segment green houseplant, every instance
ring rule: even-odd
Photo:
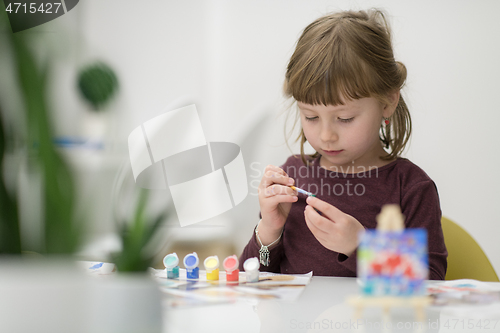
[[[147,217],[146,210],[148,194],[147,190],[141,189],[138,198],[133,217],[130,221],[121,221],[119,224],[119,234],[122,244],[122,248],[120,252],[111,254],[111,260],[116,266],[117,272],[145,272],[148,268],[152,266],[155,255],[147,251],[147,247],[158,228],[167,216],[166,212],[152,219]]]
[[[41,180],[41,199],[43,227],[43,245],[36,251],[48,257],[53,254],[72,256],[79,247],[82,241],[84,219],[77,217],[75,211],[75,182],[69,166],[53,143],[53,131],[47,99],[47,80],[50,66],[48,62],[41,68],[30,46],[29,35],[22,33],[6,33],[3,37],[6,42],[3,50],[9,53],[14,65],[15,80],[12,84],[21,97],[22,105],[17,111],[24,113],[25,131],[20,130],[7,121],[9,117],[5,117],[7,111],[0,99],[0,209],[0,260],[7,255],[14,255],[18,258],[24,257],[25,249],[32,249],[21,237],[20,211],[32,208],[23,206],[16,193],[17,189],[6,182],[5,158],[21,145],[22,149],[16,153],[27,155],[28,167],[36,172]],[[117,274],[117,279],[110,279],[105,283],[98,283],[84,290],[97,294],[90,302],[90,317],[81,322],[103,321],[102,325],[93,329],[94,332],[147,332],[156,333],[161,331],[161,301],[157,286],[146,274],[129,275],[125,274]],[[112,255],[119,272],[145,272],[151,263],[152,257],[143,251],[163,219],[163,215],[150,221],[146,216],[147,193],[143,192],[139,195],[135,214],[125,222],[121,224],[120,231],[123,246],[121,251]],[[26,302],[22,309],[11,309],[14,317],[23,317],[27,313],[39,311],[50,315],[56,324],[51,325],[50,320],[43,318],[28,325],[30,331],[40,323],[46,327],[36,327],[43,331],[53,327],[62,327],[57,316],[59,309],[64,309],[64,304],[58,303],[66,289],[50,285],[47,293],[53,301],[46,304],[46,300],[38,301],[29,291],[34,285],[21,285],[21,291],[14,297],[26,297]],[[26,280],[28,284],[33,282],[38,291],[47,287],[44,283],[51,284],[49,280],[40,281],[31,276]],[[3,2],[0,6],[0,27],[5,28],[7,22]],[[77,303],[84,306],[83,300],[73,299],[69,307]],[[0,301],[4,307],[10,300],[4,297]],[[74,332],[79,332],[83,330],[76,325]],[[59,328],[50,332],[64,332]],[[6,327],[0,322],[0,330]],[[66,282],[59,276],[58,281]],[[14,279],[6,282],[17,283]],[[18,319],[13,325],[20,324]],[[75,282],[70,278],[73,287]],[[79,285],[79,290],[85,287]],[[8,174],[11,178],[16,175]],[[45,304],[46,309],[41,308]]]
[[[88,103],[92,105],[94,111],[97,112],[102,111],[104,106],[109,102],[118,89],[118,80],[113,70],[107,65],[101,62],[97,62],[81,69],[78,74],[78,87],[81,95]]]
[[[83,231],[81,220],[75,215],[75,187],[72,173],[67,163],[53,145],[53,132],[46,92],[49,65],[38,63],[30,44],[30,35],[23,33],[9,33],[3,2],[0,6],[0,22],[1,36],[2,68],[8,66],[13,70],[0,77],[9,89],[2,92],[0,102],[0,284],[3,288],[0,307],[9,310],[0,313],[0,332],[29,331],[60,333],[67,332],[69,327],[75,327],[74,332],[83,332],[84,317],[77,311],[85,305],[85,281],[74,269],[71,261],[54,259],[62,257],[69,258],[79,247]],[[34,231],[40,242],[22,236],[22,215],[27,211],[33,211],[40,216],[40,222]],[[16,177],[26,172],[35,175],[37,182],[29,182],[28,190],[39,195],[23,197],[26,193],[22,192]],[[20,104],[4,103],[12,94],[19,98]],[[43,256],[26,255],[27,250],[35,251]],[[7,160],[14,161],[14,168],[6,168]],[[15,117],[24,121],[15,124]],[[71,304],[65,303],[69,296]],[[28,321],[25,314],[30,314]]]
[[[11,128],[0,116],[0,174],[5,175],[3,159],[9,149],[12,150],[13,142],[23,142],[34,168],[41,173],[43,198],[44,230],[45,245],[39,252],[49,254],[71,254],[77,250],[82,240],[82,224],[75,215],[75,188],[73,176],[67,163],[54,146],[49,107],[46,99],[48,64],[41,70],[37,64],[33,53],[30,49],[27,35],[22,33],[7,33],[9,50],[11,51],[18,83],[18,90],[22,98],[26,122],[26,134],[19,131],[11,131],[8,136],[5,128]],[[112,254],[111,258],[116,264],[119,271],[146,271],[151,264],[152,256],[144,254],[144,249],[151,240],[158,227],[165,218],[165,213],[151,220],[145,214],[148,192],[141,189],[133,216],[125,221],[119,221],[119,233],[123,246],[122,252]],[[116,76],[109,66],[102,63],[95,63],[80,70],[78,78],[78,86],[82,95],[96,110],[101,109],[110,100],[118,85]],[[22,253],[23,247],[20,235],[19,204],[15,193],[9,190],[5,182],[4,177],[0,177],[0,253]],[[6,25],[5,10],[0,15],[0,24]]]
[[[43,218],[44,228],[44,240],[43,245],[38,252],[50,254],[72,254],[80,244],[82,229],[74,213],[75,190],[72,174],[67,164],[55,148],[52,142],[53,134],[46,98],[48,64],[43,71],[38,67],[32,52],[29,48],[27,35],[22,33],[15,34],[11,33],[6,36],[13,60],[18,83],[18,90],[22,99],[26,123],[26,132],[12,130],[7,137],[5,128],[11,128],[3,120],[0,124],[0,160],[4,158],[8,149],[12,147],[14,142],[23,142],[28,159],[31,168],[39,172],[42,183]],[[0,177],[1,214],[0,229],[0,253],[21,253],[24,248],[29,248],[29,244],[22,244],[20,236],[19,209],[23,209],[19,204],[16,198],[16,194],[8,191],[4,178]],[[6,24],[5,11],[0,14],[0,24]],[[2,162],[1,171],[4,176],[4,167]]]

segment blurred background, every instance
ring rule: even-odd
[[[156,213],[166,210],[171,213],[156,233],[158,258],[175,250],[181,257],[196,250],[201,258],[212,255],[240,254],[249,239],[258,220],[259,209],[256,188],[267,164],[281,165],[291,153],[299,153],[298,146],[290,140],[290,150],[285,143],[284,126],[287,103],[282,96],[282,85],[286,65],[302,29],[317,17],[336,10],[378,8],[386,10],[392,29],[396,59],[403,62],[408,70],[408,80],[403,92],[413,117],[414,131],[410,146],[404,155],[424,169],[437,184],[443,214],[459,223],[481,244],[496,270],[500,271],[500,244],[495,233],[500,229],[500,175],[498,171],[500,140],[496,134],[500,120],[497,94],[500,71],[500,22],[496,16],[500,9],[500,2],[494,1],[348,1],[264,0],[240,1],[218,0],[192,1],[167,1],[81,0],[76,7],[58,19],[22,32],[39,65],[47,69],[47,103],[58,149],[74,174],[77,212],[84,216],[87,231],[80,254],[88,260],[105,260],[105,254],[119,246],[116,221],[127,215],[133,205],[127,195],[135,188],[128,155],[127,138],[131,131],[146,121],[167,111],[192,103],[196,104],[207,141],[225,141],[240,144],[246,165],[250,192],[245,201],[230,211],[204,222],[183,228],[179,226],[168,191],[151,191],[148,208]],[[22,159],[14,148],[5,160],[4,179],[19,188],[18,196],[22,213],[21,239],[37,243],[37,223],[42,207],[29,170],[22,169]],[[11,27],[3,24],[0,36],[0,106],[4,120],[12,131],[23,129],[22,97],[12,55],[4,46]],[[95,63],[105,63],[116,76],[117,89],[110,100],[98,110],[84,99],[78,84],[82,71]]]

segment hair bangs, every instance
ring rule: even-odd
[[[323,104],[324,105],[340,105],[345,103],[345,100],[351,100],[378,95],[376,89],[377,83],[373,82],[376,75],[362,59],[349,47],[340,39],[339,39],[330,44],[329,48],[325,47],[319,48],[311,48],[302,66],[289,66],[288,71],[288,79],[285,83],[285,93],[300,102],[313,105]]]

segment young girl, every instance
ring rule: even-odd
[[[321,17],[305,28],[287,67],[284,89],[286,96],[296,100],[301,126],[301,156],[290,156],[283,166],[267,166],[259,188],[259,200],[262,217],[240,259],[240,264],[250,257],[260,257],[262,270],[288,274],[312,272],[316,275],[356,277],[356,253],[359,232],[376,227],[376,217],[384,204],[399,204],[404,215],[406,228],[424,228],[428,231],[429,279],[445,279],[447,253],[440,222],[441,214],[436,186],[424,171],[410,161],[399,156],[408,141],[411,130],[410,114],[400,92],[406,78],[405,66],[394,59],[389,28],[382,12],[375,10],[355,12],[342,12]],[[307,140],[315,150],[315,155],[305,156],[303,146]],[[318,197],[305,196],[292,189],[293,185],[313,193]]]

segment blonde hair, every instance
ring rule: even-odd
[[[372,10],[355,12],[349,11],[326,15],[316,20],[304,29],[288,65],[285,78],[284,91],[286,97],[292,97],[297,101],[309,104],[338,105],[343,103],[341,98],[354,99],[373,97],[385,104],[389,104],[388,95],[403,88],[407,76],[406,68],[401,62],[395,61],[392,48],[390,28],[382,11],[373,9]],[[389,161],[399,156],[405,148],[411,133],[411,119],[408,108],[401,94],[396,109],[388,125],[384,126],[381,123],[380,139],[386,149],[391,151],[385,156],[380,157]],[[301,141],[301,156],[305,165],[304,143],[307,141],[302,130],[296,141]],[[317,152],[309,157],[318,157]]]

